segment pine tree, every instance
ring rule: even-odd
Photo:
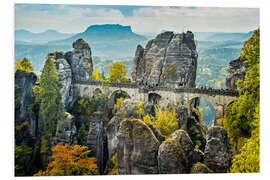
[[[40,80],[40,87],[39,96],[41,105],[40,108],[41,117],[43,122],[42,136],[41,141],[42,146],[41,153],[45,155],[45,157],[47,157],[49,152],[48,151],[50,148],[49,142],[51,142],[51,138],[55,135],[57,123],[58,119],[59,121],[63,116],[63,106],[61,102],[61,96],[60,89],[58,85],[59,81],[58,74],[56,71],[56,69],[51,57],[48,57],[43,68]],[[46,163],[46,158],[44,160]]]

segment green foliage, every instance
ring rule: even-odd
[[[79,99],[75,102],[73,111],[75,112],[72,112],[79,115],[81,114],[90,116],[92,113],[98,110],[98,101],[94,99],[90,99],[90,98],[85,96],[85,97]]]
[[[258,125],[254,123],[259,112],[260,88],[260,83],[259,60],[259,30],[257,30],[248,41],[246,41],[241,54],[241,58],[247,58],[246,62],[248,63],[249,69],[245,77],[245,81],[240,81],[236,84],[239,88],[239,94],[240,94],[239,98],[229,105],[226,110],[225,117],[222,122],[223,126],[227,129],[229,138],[230,138],[231,142],[235,145],[240,149],[241,147],[240,142],[241,144],[243,139],[251,137],[251,132],[256,129]],[[258,111],[257,113],[256,108]]]
[[[232,165],[230,171],[232,173],[249,173],[260,172],[260,138],[258,134],[254,134],[250,139],[248,139],[241,149],[239,154],[235,155],[233,158]]]
[[[118,62],[113,63],[115,64],[109,66],[109,81],[112,82],[129,82],[129,78],[128,80],[126,73],[127,73],[127,66]]]
[[[32,148],[26,145],[17,146],[15,143],[15,176],[23,176],[30,175],[32,171],[33,171],[31,166],[32,160]]]
[[[86,144],[87,143],[88,129],[85,125],[86,124],[82,124],[78,131],[78,140],[79,142],[77,143],[82,144]]]
[[[34,70],[32,66],[32,65],[27,58],[22,58],[22,59],[15,62],[15,71],[19,70],[27,72],[33,72]]]
[[[156,116],[154,117],[148,114],[144,115],[143,120],[145,122],[148,124],[150,124],[157,128],[164,137],[165,135],[165,138],[168,138],[174,131],[178,129],[178,121],[177,114],[174,110],[170,111],[167,107],[163,110],[156,106],[155,109],[155,114]],[[139,115],[143,112],[139,110],[137,110],[137,112]]]
[[[226,110],[225,117],[219,121],[227,130],[229,138],[231,142],[234,146],[236,150],[236,154],[233,159],[231,168],[231,172],[259,172],[260,165],[259,163],[260,155],[259,151],[260,137],[259,129],[260,123],[260,75],[259,67],[260,59],[260,43],[259,45],[260,37],[260,31],[258,28],[253,34],[251,38],[244,44],[240,58],[243,59],[248,59],[244,62],[248,63],[249,69],[245,76],[245,80],[237,83],[239,90],[240,97],[228,106]]]
[[[63,106],[61,100],[61,96],[60,89],[58,85],[59,83],[58,72],[57,74],[55,66],[50,56],[47,60],[46,59],[45,65],[42,71],[40,82],[40,86],[39,95],[41,103],[41,114],[44,124],[43,129],[44,135],[48,137],[52,137],[55,133],[56,129],[57,121],[62,118],[63,114]]]
[[[56,131],[57,121],[62,119],[63,117],[63,106],[61,100],[61,95],[59,85],[58,87],[59,81],[58,74],[56,71],[56,69],[51,57],[48,57],[45,63],[40,79],[40,87],[38,91],[37,89],[38,94],[38,98],[37,101],[40,101],[40,112],[43,123],[42,129],[41,140],[41,145],[42,163],[44,167],[47,164],[48,160],[48,156],[51,139],[55,134]]]

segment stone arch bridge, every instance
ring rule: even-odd
[[[142,86],[139,86],[135,83],[104,83],[100,81],[78,81],[74,83],[74,87],[78,90],[81,97],[85,96],[92,97],[98,95],[99,93],[106,94],[111,98],[118,92],[124,92],[127,96],[129,98],[136,101],[147,102],[151,102],[162,105],[166,105],[170,103],[177,105],[183,105],[189,109],[194,105],[194,99],[199,98],[205,98],[212,104],[215,109],[215,120],[224,117],[226,106],[238,97],[238,92],[225,90],[215,89],[188,88],[184,87],[180,88],[156,87],[150,88],[146,88]]]

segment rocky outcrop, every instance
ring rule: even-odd
[[[156,38],[149,41],[144,50],[142,46],[138,46],[135,55],[133,62],[132,73],[132,77],[133,81],[142,82],[147,84],[173,87],[185,86],[186,87],[195,87],[196,72],[197,66],[197,56],[196,46],[194,40],[194,36],[192,32],[188,31],[188,32],[180,34],[175,34],[172,32],[166,32],[159,34]]]
[[[65,116],[63,120],[58,120],[57,124],[56,135],[56,139],[57,143],[60,142],[66,143],[71,145],[75,145],[78,144],[77,138],[77,134],[76,121],[75,117],[70,114],[66,112],[65,111]]]
[[[16,144],[22,144],[20,143],[28,144],[32,144],[33,139],[36,137],[36,129],[38,125],[34,110],[34,94],[32,89],[36,83],[37,77],[34,73],[30,72],[26,72],[19,70],[18,69],[15,73],[15,132]]]
[[[106,132],[108,143],[108,151],[109,157],[110,159],[115,151],[116,153],[117,146],[119,141],[118,138],[118,133],[120,126],[121,121],[125,119],[130,117],[139,118],[136,112],[138,102],[130,100],[131,99],[126,99],[121,105],[118,111],[117,112],[109,122],[106,128]]]
[[[70,65],[64,57],[64,53],[62,52],[53,52],[55,53],[50,53],[49,56],[53,58],[52,59],[55,65],[56,69],[58,73],[59,81],[59,86],[62,97],[62,103],[64,107],[65,110],[68,110],[74,102],[75,98],[74,97],[74,91],[72,81],[72,70]]]
[[[200,162],[198,162],[192,166],[191,173],[195,174],[208,173],[214,173],[214,171],[213,171],[204,164]]]
[[[73,43],[73,51],[65,52],[67,53],[61,52],[57,52],[49,53],[48,56],[51,57],[55,64],[58,73],[59,79],[59,85],[60,91],[62,95],[62,101],[65,111],[69,111],[73,104],[76,100],[78,96],[78,93],[74,87],[73,89],[73,84],[77,81],[91,80],[92,73],[93,69],[93,66],[90,47],[83,39],[79,39]]]
[[[193,144],[188,134],[183,130],[177,130],[166,140],[160,145],[158,153],[158,159],[159,173],[162,174],[174,174],[189,173],[190,171],[191,166],[198,161],[202,159],[201,158],[198,153],[199,152],[195,152]]]
[[[204,164],[205,164],[211,169],[218,173],[226,173],[229,168],[231,164],[232,155],[231,148],[227,135],[227,132],[225,128],[218,126],[212,126],[212,127],[208,129],[206,139],[207,140],[204,153]]]
[[[126,119],[121,122],[118,137],[119,141],[117,150],[118,158],[118,174],[158,174],[158,167],[157,154],[160,143],[159,142],[151,130],[143,121],[136,119]]]
[[[248,64],[243,62],[245,61],[245,59],[241,60],[240,58],[234,60],[229,63],[228,71],[226,79],[226,87],[229,89],[235,90],[237,89],[236,82],[239,80],[244,80],[246,72],[248,71]]]
[[[105,166],[107,159],[107,151],[106,136],[104,131],[103,120],[103,113],[98,111],[99,112],[94,112],[91,116],[89,120],[89,128],[87,140],[87,145],[90,150],[91,150],[90,155],[96,157],[97,159],[97,163],[99,170],[100,174],[103,174],[104,169],[105,171]]]
[[[69,52],[66,53],[65,56],[71,67],[73,75],[73,79],[76,81],[84,81],[91,80],[92,73],[93,69],[93,65],[92,61],[91,50],[89,44],[82,39],[77,39],[72,45],[73,49],[74,47],[73,51]]]

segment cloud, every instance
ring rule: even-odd
[[[114,24],[131,25],[133,30],[140,32],[159,32],[162,30],[173,30],[178,32],[189,29],[195,32],[212,32],[216,31],[223,32],[246,32],[254,29],[259,26],[259,9],[251,8],[219,8],[185,7],[169,7],[115,6],[100,6],[52,5],[16,4],[15,9],[15,28],[18,29],[24,28],[35,32],[39,32],[48,29],[55,29],[61,32],[71,32],[75,33],[84,31],[89,25],[98,24]]]

